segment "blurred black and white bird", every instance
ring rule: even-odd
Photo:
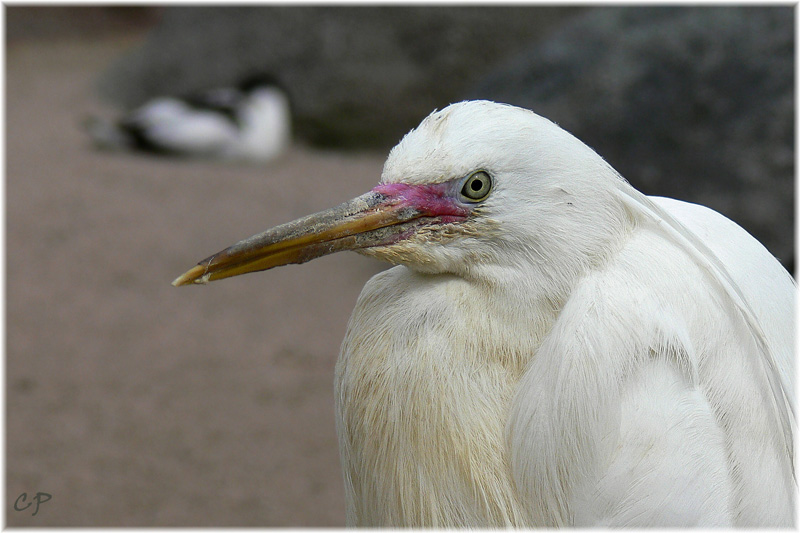
[[[291,114],[288,94],[276,80],[265,76],[258,76],[247,79],[235,87],[214,88],[183,97],[165,96],[154,98],[115,121],[94,117],[87,119],[85,126],[94,142],[99,148],[117,150],[135,150],[158,154],[258,161],[267,161],[275,158],[285,151],[291,140]]]

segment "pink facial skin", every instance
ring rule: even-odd
[[[414,185],[399,183],[382,184],[374,187],[372,191],[386,196],[395,205],[399,207],[409,207],[417,210],[429,217],[437,217],[444,223],[463,221],[470,213],[470,209],[451,196],[452,184],[446,182],[437,184]]]

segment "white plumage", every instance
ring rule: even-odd
[[[337,424],[346,491],[348,524],[370,526],[789,526],[794,520],[793,403],[794,281],[772,255],[740,227],[709,208],[663,198],[648,198],[632,188],[598,155],[562,129],[529,111],[489,102],[462,102],[430,115],[391,151],[378,188],[336,209],[272,229],[212,256],[176,280],[175,284],[198,283],[308,259],[347,248],[399,264],[367,282],[351,318],[336,369]]]
[[[268,161],[282,154],[291,142],[291,115],[288,97],[283,90],[272,82],[255,79],[247,80],[241,87],[212,89],[186,98],[164,96],[152,99],[115,122],[94,118],[87,120],[87,130],[98,147],[109,149],[127,149],[183,156],[195,156],[235,160]]]

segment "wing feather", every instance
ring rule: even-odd
[[[693,260],[705,271],[721,292],[729,298],[730,302],[741,315],[757,346],[760,357],[758,363],[762,367],[772,393],[775,409],[782,431],[786,450],[789,457],[793,457],[794,404],[789,393],[789,384],[785,382],[783,375],[778,369],[767,339],[751,306],[724,264],[710,248],[696,235],[683,224],[650,198],[631,187],[625,182],[621,182],[618,189],[620,197],[628,209],[642,219],[652,221],[666,237],[686,251]],[[792,475],[795,476],[794,463],[792,459]]]

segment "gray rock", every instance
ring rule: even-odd
[[[578,8],[531,6],[499,7],[460,7],[368,6],[322,7],[317,6],[221,7],[172,7],[164,10],[162,20],[141,45],[115,63],[100,79],[99,90],[107,99],[130,108],[158,94],[177,95],[221,85],[229,85],[254,72],[267,72],[277,77],[287,88],[292,98],[296,132],[306,140],[324,145],[389,147],[432,110],[455,101],[493,65],[545,35],[562,20],[582,10]]]
[[[465,96],[490,99],[529,108],[555,121],[594,148],[636,187],[648,194],[669,196],[710,206],[738,222],[762,242],[792,271],[794,258],[794,7],[680,7],[654,7],[596,8],[572,20],[546,40],[517,55],[490,74]]]

